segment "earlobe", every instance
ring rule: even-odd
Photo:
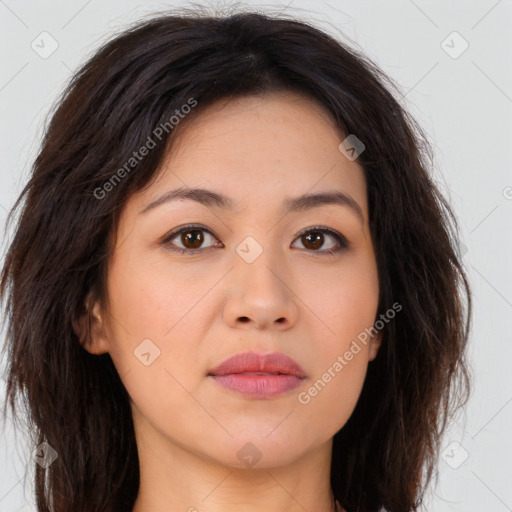
[[[369,361],[373,361],[376,358],[377,354],[382,342],[382,333],[379,332],[374,336],[370,342],[369,349],[369,353],[368,357]]]
[[[97,301],[92,304],[92,297],[90,294],[85,301],[85,310],[74,318],[72,322],[73,328],[77,336],[82,347],[90,353],[98,355],[108,352],[108,348],[107,339],[105,335],[105,327],[99,302]]]

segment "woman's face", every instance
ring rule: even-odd
[[[376,262],[369,229],[366,185],[362,168],[338,149],[344,137],[320,106],[299,94],[275,94],[220,102],[208,108],[181,130],[154,183],[130,198],[122,212],[114,252],[108,268],[109,313],[97,311],[105,330],[95,334],[87,348],[93,353],[109,352],[130,396],[137,434],[228,466],[271,467],[290,463],[309,451],[329,446],[333,435],[346,423],[359,397],[369,361],[375,357],[380,337],[364,344],[360,335],[375,324],[379,292]],[[233,375],[222,379],[209,373],[232,355],[247,353],[284,353],[304,369],[303,379],[287,375]],[[302,195],[339,193],[340,202],[304,201],[289,209],[290,203]],[[212,195],[197,194],[190,199],[160,200],[175,189],[207,189]],[[195,225],[172,237],[166,236],[188,224]],[[346,239],[348,246],[336,239],[337,232]],[[224,205],[213,194],[227,196]],[[232,383],[235,388],[226,387],[221,381]]]

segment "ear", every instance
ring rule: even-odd
[[[81,310],[75,317],[72,322],[73,328],[79,339],[81,346],[90,353],[98,355],[108,352],[108,346],[104,318],[102,314],[99,300],[94,299],[92,292],[90,291]]]
[[[369,346],[369,354],[368,359],[369,361],[373,361],[376,357],[378,353],[378,351],[382,343],[382,332],[378,332],[370,341]]]

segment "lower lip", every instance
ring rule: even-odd
[[[287,392],[299,386],[303,379],[293,375],[267,375],[245,374],[229,374],[227,375],[218,376],[212,375],[211,377],[224,387],[241,394],[255,398],[270,398],[278,396]]]

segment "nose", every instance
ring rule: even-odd
[[[224,306],[223,316],[226,323],[234,328],[257,329],[270,329],[289,330],[297,321],[298,315],[297,296],[293,291],[293,278],[290,272],[285,269],[283,264],[278,265],[274,257],[271,261],[269,251],[264,251],[255,262],[250,263],[240,260],[235,262],[235,267],[230,274],[230,281],[227,288],[228,294]]]

